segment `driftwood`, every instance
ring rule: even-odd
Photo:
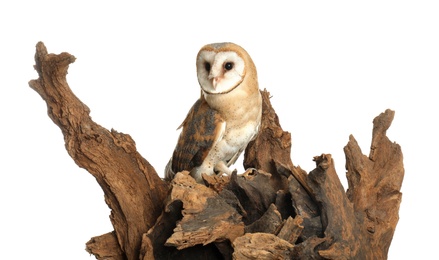
[[[162,180],[151,165],[137,152],[134,142],[129,135],[105,129],[90,119],[90,109],[76,97],[67,84],[66,76],[69,65],[76,59],[68,53],[49,54],[41,41],[36,47],[35,66],[39,78],[28,83],[47,103],[49,117],[59,126],[64,135],[66,149],[77,165],[89,171],[96,179],[104,191],[105,201],[111,209],[110,218],[115,231],[91,239],[86,245],[86,250],[98,259],[294,259],[386,259],[388,251],[398,219],[398,213],[402,195],[400,191],[404,173],[402,152],[398,144],[390,142],[385,133],[393,119],[394,112],[388,109],[374,119],[370,156],[364,156],[352,135],[345,148],[347,175],[349,187],[346,193],[335,171],[331,155],[325,154],[315,157],[316,168],[309,173],[293,165],[290,154],[291,144],[290,134],[282,130],[277,116],[270,103],[269,93],[263,90],[263,119],[261,129],[257,139],[250,143],[245,152],[244,167],[255,169],[239,176],[235,171],[231,176],[204,176],[205,185],[199,184],[185,172],[180,172],[169,184]]]

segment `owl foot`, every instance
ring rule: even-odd
[[[232,170],[234,171],[222,172],[218,172],[217,175],[220,176],[232,176],[232,174],[237,173],[237,169]]]
[[[232,172],[227,166],[224,162],[221,161],[217,163],[215,167],[215,172],[218,172],[218,174],[224,175],[224,174],[228,176],[231,176]]]

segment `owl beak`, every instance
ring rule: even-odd
[[[221,79],[221,78],[222,77],[218,76],[209,75],[209,79],[212,80],[212,85],[215,90],[217,86]]]
[[[214,89],[216,89],[216,87],[219,81],[218,77],[214,77],[212,80],[212,84]]]

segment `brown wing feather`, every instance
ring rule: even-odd
[[[222,124],[225,122],[217,111],[209,107],[204,99],[200,97],[194,104],[180,127],[183,127],[182,131],[179,137],[178,142],[173,154],[172,163],[172,171],[176,173],[183,170],[191,170],[195,167],[201,165],[212,147],[222,133]]]

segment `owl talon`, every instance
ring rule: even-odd
[[[236,168],[235,170],[227,172],[226,171],[218,172],[217,175],[220,176],[230,176],[235,173],[237,173],[237,172]]]
[[[237,169],[233,169],[235,170],[227,172],[222,172],[222,176],[230,176],[235,173],[237,173]]]

